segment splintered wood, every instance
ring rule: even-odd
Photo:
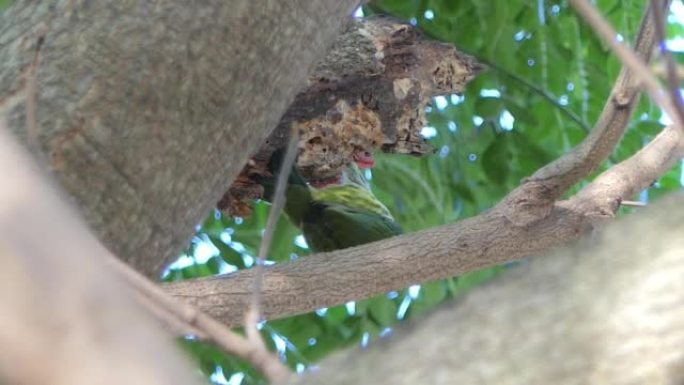
[[[326,58],[315,67],[304,90],[298,94],[276,128],[244,168],[242,172],[217,206],[228,214],[244,216],[249,214],[248,201],[259,197],[261,191],[249,176],[264,173],[265,165],[274,150],[285,146],[291,132],[296,131],[300,137],[300,151],[297,164],[305,178],[311,181],[320,181],[338,178],[342,171],[356,156],[378,150],[385,152],[418,156],[433,153],[433,149],[419,134],[426,122],[425,110],[434,95],[462,93],[466,85],[483,67],[471,57],[459,52],[451,45],[426,39],[412,26],[386,16],[352,21],[336,42]]]

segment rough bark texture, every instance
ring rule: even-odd
[[[560,207],[549,219],[527,228],[513,227],[498,211],[448,225],[354,248],[328,253],[323,253],[291,262],[284,262],[265,269],[262,291],[264,318],[271,319],[312,311],[318,308],[332,306],[403,288],[413,283],[441,279],[541,252],[581,235],[584,222],[582,216]],[[164,285],[170,293],[195,305],[229,325],[241,325],[250,303],[254,270],[246,270],[235,274]],[[512,242],[513,238],[522,242]]]
[[[249,213],[244,201],[260,197],[261,190],[248,180],[251,173],[261,173],[273,150],[285,147],[291,132],[296,131],[300,138],[300,151],[297,163],[303,175],[310,180],[327,180],[339,177],[343,169],[358,154],[378,150],[401,154],[422,155],[433,152],[432,147],[425,143],[419,132],[426,123],[425,109],[435,95],[461,93],[467,84],[483,68],[471,57],[461,53],[451,45],[425,39],[414,26],[386,17],[351,21],[324,60],[319,63],[309,77],[308,87],[298,94],[274,131],[247,165],[236,182],[218,205],[231,214],[245,215]]]
[[[186,245],[194,229],[220,198],[247,160],[276,125],[296,93],[305,83],[310,67],[323,56],[346,21],[357,0],[299,1],[206,1],[200,6],[168,0],[140,2],[128,1],[18,1],[0,14],[0,115],[6,115],[11,130],[26,138],[26,83],[37,50],[39,58],[36,75],[38,138],[60,183],[73,196],[92,229],[113,252],[149,276],[156,276],[161,266]]]
[[[549,257],[539,258],[517,267],[458,301],[422,320],[413,327],[401,328],[385,342],[372,345],[366,352],[347,351],[322,362],[318,373],[295,380],[295,384],[417,384],[684,384],[684,237],[684,196],[679,195],[611,227],[578,247]]]
[[[202,383],[173,343],[170,336],[161,334],[159,325],[144,311],[134,304],[131,291],[103,266],[104,255],[108,253],[91,234],[72,209],[65,204],[66,199],[58,199],[56,185],[46,183],[37,166],[10,136],[0,120],[0,175],[9,182],[0,189],[0,338],[0,383],[7,384],[111,385],[118,384],[144,385],[165,384],[189,385]]]

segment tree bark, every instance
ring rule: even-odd
[[[169,336],[161,333],[159,324],[133,302],[131,291],[116,278],[103,264],[107,251],[90,233],[71,207],[67,206],[56,185],[46,183],[37,166],[6,131],[0,120],[0,175],[11,182],[0,189],[0,343],[0,384],[57,384],[61,385],[114,384],[148,385],[157,384],[200,384],[200,378],[196,376]]]
[[[684,237],[684,196],[679,194],[610,227],[579,245],[549,257],[537,258],[519,266],[415,324],[402,327],[386,340],[373,344],[365,353],[354,349],[340,353],[322,362],[317,373],[293,380],[293,384],[445,384],[684,384]]]
[[[358,0],[296,1],[208,1],[197,7],[182,1],[163,1],[139,2],[83,2],[61,1],[16,2],[0,14],[2,37],[0,55],[0,115],[6,115],[10,129],[27,140],[27,83],[35,73],[37,139],[61,185],[72,195],[91,228],[112,252],[149,276],[157,277],[161,267],[185,247],[197,224],[202,221],[229,186],[247,160],[274,127],[305,81],[310,68],[326,53]]]
[[[434,96],[463,92],[467,84],[483,69],[475,59],[460,52],[452,45],[425,38],[415,26],[386,16],[377,16],[372,18],[354,19],[349,23],[324,59],[316,65],[309,77],[307,87],[298,94],[274,130],[250,160],[217,207],[231,215],[246,216],[251,214],[250,204],[263,196],[261,186],[249,178],[254,174],[263,174],[274,150],[286,147],[292,132],[297,132],[300,140],[297,166],[306,180],[313,182],[336,181],[349,163],[358,160],[357,155],[379,150],[386,152],[418,156],[434,152],[434,148],[425,142],[419,132],[426,124],[425,110]]]

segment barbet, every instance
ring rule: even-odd
[[[310,249],[315,252],[322,252],[342,249],[380,240],[401,234],[402,230],[385,205],[374,196],[361,172],[354,162],[345,169],[340,184],[334,184],[319,188],[309,186],[295,165],[292,167],[286,191],[286,201],[284,211],[292,222],[301,229]],[[257,176],[258,181],[264,188],[264,198],[270,201],[275,189],[275,175],[279,170],[283,155],[281,151],[277,151],[272,156],[268,166],[269,171],[273,176]]]

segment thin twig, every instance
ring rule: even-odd
[[[272,243],[272,240],[276,225],[278,219],[286,200],[285,193],[289,176],[296,157],[298,153],[299,136],[293,131],[281,164],[276,184],[273,200],[260,246],[257,254],[254,281],[252,291],[252,300],[249,308],[245,315],[245,329],[248,340],[257,345],[262,345],[264,350],[263,341],[259,333],[257,325],[261,317],[261,300],[264,264]]]
[[[286,199],[286,193],[287,184],[295,159],[298,154],[299,137],[294,131],[292,133],[279,170],[274,195],[259,249],[257,254],[251,304],[245,315],[245,330],[248,341],[255,346],[259,346],[260,350],[268,352],[264,343],[258,330],[258,323],[261,317],[261,301],[264,265],[272,243],[272,239],[279,216],[284,206]]]
[[[476,58],[478,61],[502,75],[528,88],[532,92],[540,96],[554,106],[561,114],[566,116],[578,126],[586,133],[590,132],[591,128],[586,122],[573,111],[560,103],[552,94],[524,78],[500,66],[494,62],[486,59],[473,53],[460,49],[463,52]]]
[[[665,92],[661,87],[657,79],[650,71],[644,62],[637,57],[632,50],[617,40],[618,33],[587,0],[570,0],[570,3],[576,10],[594,30],[603,41],[610,46],[613,51],[623,63],[633,71],[635,76],[640,80],[645,90],[656,104],[658,104],[672,119],[677,127],[684,130],[684,125],[680,118],[672,100],[666,96]]]
[[[643,207],[647,206],[647,203],[644,202],[627,200],[623,200],[619,203],[623,206],[639,207]]]
[[[623,198],[633,196],[649,186],[674,165],[678,163],[684,154],[684,132],[673,124],[662,129],[650,142],[629,158],[613,166],[599,175],[589,184],[569,200],[577,202],[589,202],[589,205],[596,205],[596,202],[613,202],[625,204]],[[606,212],[606,210],[594,210],[594,212]]]
[[[252,307],[257,317],[257,323],[260,312],[261,300],[261,291],[263,279],[263,266],[268,253],[270,249],[275,228],[279,215],[285,204],[286,199],[285,194],[288,179],[298,151],[299,138],[297,134],[292,132],[290,139],[280,167],[273,199],[266,225],[256,260],[255,277],[252,300]]]
[[[503,199],[504,207],[513,210],[506,214],[514,223],[524,225],[548,214],[552,204],[558,200],[570,187],[584,178],[604,160],[608,158],[622,137],[639,100],[640,92],[636,76],[629,67],[623,66],[596,123],[587,137],[571,151],[539,169],[522,184]],[[648,10],[643,16],[634,41],[635,53],[645,61],[649,61],[656,41],[653,21]],[[530,209],[536,206],[537,210],[518,210],[513,202],[529,202]],[[523,217],[519,213],[527,213]],[[535,197],[532,201],[529,197]]]
[[[667,69],[666,69],[664,64],[660,63],[656,63],[652,66],[652,70],[655,75],[661,78],[665,78],[668,76],[667,73]],[[684,77],[684,66],[681,65],[677,65],[676,70],[677,76],[680,78]]]
[[[155,302],[147,296],[143,295],[144,294],[137,291],[135,293],[135,300],[153,314],[151,315],[161,323],[163,328],[171,333],[175,336],[191,336],[195,339],[205,341],[210,341],[211,339],[202,331],[190,325],[190,323],[175,315],[165,307]]]
[[[150,306],[150,302],[156,306],[151,309],[153,313],[160,317],[162,310],[173,319],[168,321],[173,324],[181,323],[198,330],[222,349],[251,363],[256,369],[264,374],[272,383],[280,381],[290,376],[290,371],[279,361],[277,357],[272,355],[261,345],[256,345],[229,329],[223,324],[217,321],[201,311],[172,297],[151,281],[111,254],[107,254],[106,260],[135,291],[150,301],[141,301],[142,305]]]
[[[665,18],[665,14],[662,7],[662,1],[656,0],[650,0],[652,15],[654,21],[655,29],[661,56],[665,63],[667,72],[668,83],[668,88],[670,92],[670,97],[674,105],[680,121],[684,123],[684,104],[679,87],[680,82],[677,69],[677,65],[671,53],[667,48],[666,43]]]

